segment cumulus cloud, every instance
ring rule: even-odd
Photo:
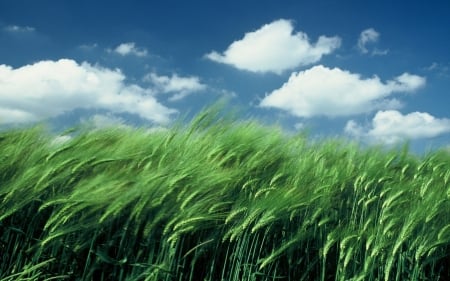
[[[134,42],[130,42],[126,43],[123,43],[117,46],[117,47],[112,51],[120,55],[125,56],[130,55],[134,55],[139,57],[143,57],[147,56],[148,52],[145,48],[138,48]]]
[[[407,139],[432,138],[443,134],[450,133],[450,119],[444,118],[437,118],[425,112],[415,112],[404,115],[398,111],[394,110],[389,110],[385,111],[378,111],[374,117],[370,127],[365,127],[352,120],[348,121],[344,130],[348,134],[359,138],[363,138],[373,142],[381,142],[391,144]]]
[[[176,110],[165,107],[156,100],[151,89],[146,89],[134,84],[125,83],[125,76],[118,70],[113,70],[84,62],[80,64],[70,59],[62,59],[57,61],[43,61],[17,68],[5,65],[0,65],[0,124],[32,122],[54,117],[77,108],[88,109],[92,108],[105,109],[115,113],[126,113],[135,114],[147,120],[157,123],[167,123]]]
[[[376,43],[378,42],[381,34],[374,29],[372,27],[361,32],[357,43],[357,46],[360,52],[365,54],[369,53],[369,51],[367,47],[367,45]],[[389,52],[386,50],[381,50],[374,48],[371,53],[373,55],[385,55]]]
[[[372,111],[378,109],[391,109],[401,107],[401,102],[396,99],[387,97],[396,92],[412,92],[424,86],[426,82],[425,78],[407,73],[405,73],[391,80],[384,83],[376,76],[364,79],[360,75],[336,68],[331,69],[321,65],[317,65],[305,71],[292,73],[288,81],[280,88],[275,90],[269,94],[261,101],[260,106],[265,107],[273,107],[287,111],[293,115],[300,117],[327,116],[332,117],[354,115]]]
[[[194,76],[188,77],[181,77],[174,73],[172,76],[159,76],[154,73],[150,73],[144,77],[144,81],[152,83],[155,87],[157,91],[164,93],[175,94],[169,98],[170,101],[174,101],[179,100],[183,98],[192,93],[201,91],[206,89],[206,85],[202,84],[199,78]]]
[[[9,25],[3,28],[3,29],[8,32],[15,33],[35,32],[35,28],[27,26]]]
[[[258,30],[246,33],[243,38],[234,42],[221,54],[215,51],[205,55],[206,58],[219,63],[228,64],[240,69],[255,72],[273,72],[279,74],[286,70],[301,66],[312,64],[320,60],[323,55],[329,54],[339,47],[341,43],[341,39],[337,36],[333,37],[320,36],[316,43],[311,44],[307,35],[302,32],[293,33],[294,29],[292,21],[281,19],[265,25]]]

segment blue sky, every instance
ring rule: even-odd
[[[0,126],[6,128],[44,121],[59,129],[67,128],[79,122],[88,122],[97,127],[115,124],[163,129],[182,116],[191,116],[207,105],[223,97],[230,98],[230,106],[238,106],[244,116],[258,119],[267,124],[281,124],[289,133],[307,128],[312,137],[340,136],[368,144],[384,144],[390,146],[409,138],[413,150],[422,151],[439,147],[450,147],[450,16],[450,1],[435,1],[289,1],[242,0],[238,1],[138,1],[0,0]]]

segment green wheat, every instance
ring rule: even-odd
[[[448,280],[450,275],[450,152],[443,150],[432,151],[421,157],[408,152],[407,146],[389,150],[379,147],[360,147],[355,144],[333,139],[310,141],[304,133],[290,136],[277,127],[266,127],[254,121],[241,121],[213,107],[201,113],[189,125],[177,124],[168,130],[149,133],[142,129],[111,128],[99,130],[79,129],[67,143],[55,146],[44,126],[0,131],[0,281],[19,280],[179,280],[231,281],[244,280]]]

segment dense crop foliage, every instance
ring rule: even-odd
[[[386,151],[378,148],[364,148],[334,140],[310,143],[304,135],[287,136],[279,129],[260,126],[256,122],[218,121],[215,113],[206,111],[195,119],[188,127],[176,126],[169,130],[150,132],[120,128],[83,131],[67,142],[57,145],[40,128],[0,131],[0,280],[228,280],[450,280],[450,154],[442,150],[420,157],[408,153],[407,149]]]

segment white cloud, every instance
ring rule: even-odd
[[[374,29],[372,27],[361,32],[358,41],[358,46],[359,50],[363,53],[368,53],[366,46],[369,43],[373,43],[378,41],[380,34]]]
[[[312,64],[320,60],[322,56],[330,53],[340,46],[341,40],[338,36],[332,37],[320,36],[316,43],[311,44],[307,35],[301,31],[293,34],[294,28],[292,22],[288,20],[283,19],[264,25],[260,29],[245,34],[243,38],[232,43],[222,55],[215,51],[205,55],[205,57],[213,61],[231,65],[239,69],[255,72],[273,72],[279,74],[286,70],[301,66]]]
[[[367,47],[367,45],[376,43],[378,42],[381,34],[374,29],[372,27],[361,32],[357,43],[357,46],[361,53],[367,54],[369,51]],[[373,55],[386,55],[388,52],[388,50],[380,50],[376,48],[374,48],[371,53]]]
[[[35,28],[27,26],[10,25],[3,28],[3,29],[8,32],[15,33],[35,32]]]
[[[206,89],[206,85],[202,84],[199,78],[194,76],[188,77],[181,77],[174,73],[171,77],[167,76],[159,76],[154,73],[150,73],[144,77],[144,81],[152,83],[156,88],[156,90],[163,93],[167,93],[174,94],[169,100],[174,101],[179,100],[192,93],[200,91]]]
[[[77,108],[83,108],[87,109],[94,108],[105,109],[117,113],[124,112],[134,114],[153,122],[165,124],[176,111],[168,108],[159,103],[153,95],[153,91],[134,84],[126,84],[124,75],[118,70],[113,70],[90,64],[85,62],[81,64],[69,59],[62,59],[57,61],[42,61],[15,69],[6,65],[0,65],[0,124],[32,122],[54,117]]]
[[[148,52],[145,48],[138,48],[134,42],[129,42],[127,43],[123,43],[117,46],[113,51],[114,52],[123,56],[130,55],[134,55],[139,57],[143,57],[147,56]]]
[[[425,78],[416,75],[412,75],[408,73],[405,73],[395,78],[394,80],[388,81],[387,86],[387,87],[391,89],[391,91],[400,92],[412,92],[419,88],[420,88],[425,85]]]
[[[364,135],[364,130],[357,122],[353,120],[349,120],[346,124],[344,131],[348,134],[357,138],[359,138]]]
[[[407,139],[432,138],[443,134],[450,133],[450,119],[444,118],[440,119],[433,116],[428,113],[422,112],[415,112],[404,115],[396,110],[390,110],[386,111],[378,111],[372,121],[370,128],[365,127],[358,124],[353,120],[348,121],[344,131],[353,136],[366,139],[372,142],[381,142],[391,144]]]
[[[395,92],[412,92],[425,85],[426,80],[422,77],[405,73],[391,80],[384,83],[376,76],[371,78],[363,79],[360,75],[336,68],[331,69],[321,65],[317,65],[305,71],[292,73],[288,81],[280,88],[275,90],[268,95],[261,101],[260,106],[265,107],[273,107],[287,111],[296,116],[301,117],[326,116],[332,117],[354,115],[372,111],[378,109],[391,109],[400,107],[401,103],[396,99],[389,98],[387,97]]]

